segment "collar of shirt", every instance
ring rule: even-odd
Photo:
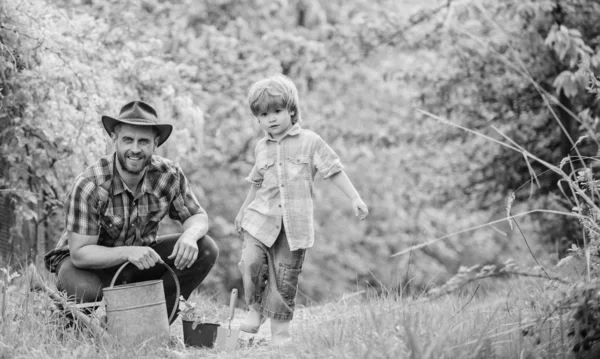
[[[284,139],[285,137],[290,136],[294,136],[299,134],[301,130],[299,123],[297,123],[292,126],[288,130],[279,140],[276,140],[268,133],[265,134],[265,139],[271,141],[278,142]]]

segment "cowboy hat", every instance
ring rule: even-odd
[[[141,101],[132,101],[122,107],[118,117],[114,118],[109,116],[102,116],[102,123],[109,135],[114,133],[114,128],[117,123],[121,123],[138,126],[151,126],[157,129],[159,138],[157,147],[159,146],[167,140],[173,130],[173,126],[169,124],[162,124],[158,123],[158,117],[156,111],[149,105]]]

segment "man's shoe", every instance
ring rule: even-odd
[[[290,330],[289,331],[291,320],[279,320],[271,319],[271,345],[278,346],[282,346],[287,344],[292,341]]]

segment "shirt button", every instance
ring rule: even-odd
[[[283,165],[281,164],[283,163],[279,163],[279,166]]]
[[[278,206],[280,209],[282,207],[280,203]]]

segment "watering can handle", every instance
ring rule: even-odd
[[[165,262],[161,260],[160,262],[171,274],[173,276],[176,287],[176,292],[175,303],[173,307],[172,311],[169,317],[169,322],[170,324],[177,310],[179,302],[180,290],[180,285],[177,277],[173,270]],[[132,263],[127,261],[121,265],[121,266],[114,275],[110,284],[110,289],[115,285],[116,280],[122,271],[127,265]]]

